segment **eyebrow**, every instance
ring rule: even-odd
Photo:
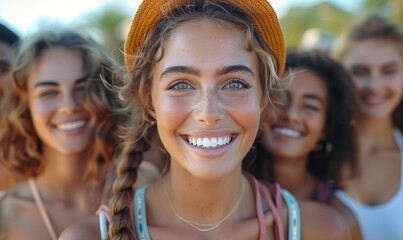
[[[34,89],[35,88],[43,86],[56,86],[60,85],[56,82],[52,81],[41,81],[43,82],[39,82],[34,85]],[[85,77],[77,79],[74,83],[74,85],[79,84],[86,81],[87,77]]]
[[[171,66],[173,67],[169,67],[161,74],[160,79],[172,73],[182,73],[194,75],[199,77],[201,76],[201,72],[197,69],[192,67],[182,66]],[[255,75],[252,70],[248,67],[243,65],[230,65],[232,66],[227,66],[217,70],[216,75],[218,76],[236,72],[244,72],[250,75],[255,76]]]
[[[161,79],[167,75],[174,73],[180,73],[189,74],[197,76],[201,76],[201,74],[199,70],[191,67],[183,66],[171,66],[173,67],[169,67],[161,74],[160,79]]]
[[[243,65],[233,65],[231,66],[223,67],[222,69],[218,70],[216,74],[219,76],[220,75],[224,75],[230,73],[240,72],[244,72],[253,76],[255,76],[255,75],[252,70],[248,67]]]
[[[313,99],[317,100],[323,104],[324,104],[324,103],[323,99],[318,96],[319,95],[313,94],[304,94],[303,96],[304,98]]]
[[[392,66],[399,66],[399,62],[397,61],[388,61],[390,62],[386,62],[382,64],[382,67],[389,66],[387,67]],[[363,63],[358,63],[356,64],[351,66],[351,68],[369,68],[368,65],[367,65]]]
[[[10,61],[4,60],[0,60],[0,65],[9,65],[12,63]]]

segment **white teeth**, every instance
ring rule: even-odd
[[[81,120],[81,121],[72,122],[64,124],[57,125],[57,129],[65,131],[69,131],[77,129],[85,125],[86,121],[85,120]]]
[[[289,129],[283,128],[275,128],[274,130],[275,132],[280,134],[283,135],[291,137],[300,137],[301,135],[301,133],[297,131]]]
[[[200,138],[190,137],[187,139],[188,141],[191,145],[206,148],[214,148],[222,146],[227,144],[231,141],[231,137],[229,136],[224,136],[226,137],[221,137],[217,138],[215,137],[211,138],[203,137],[205,138]]]

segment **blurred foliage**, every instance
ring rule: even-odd
[[[292,47],[300,47],[301,39],[305,31],[312,28],[327,30],[337,37],[342,32],[351,25],[369,15],[376,13],[388,18],[389,18],[403,29],[403,0],[362,0],[360,4],[360,11],[356,13],[343,10],[331,3],[327,2],[322,2],[310,7],[302,8],[304,7],[291,8],[280,20],[284,33],[287,46]]]
[[[303,8],[299,7],[290,9],[286,15],[280,19],[281,24],[284,31],[285,41],[286,39],[287,46],[293,47],[297,47],[300,45],[301,37],[305,31],[311,28],[325,29],[331,32],[336,35],[342,32],[345,27],[353,22],[355,18],[351,13],[345,11],[330,3],[325,2],[317,4],[311,7]]]
[[[389,18],[398,25],[399,25],[402,30],[403,30],[403,1],[401,0],[363,0],[363,7],[368,14],[375,13],[379,13],[384,16]]]
[[[119,62],[123,62],[123,57],[122,53],[127,29],[127,25],[131,18],[133,13],[127,13],[122,9],[126,9],[122,6],[109,4],[104,6],[89,14],[86,18],[81,27],[86,28],[95,35],[97,39],[104,47],[107,53],[111,55],[115,59]]]
[[[403,28],[403,0],[352,0],[355,1],[360,1],[360,9],[357,13],[346,11],[331,3],[325,1],[309,7],[299,7],[291,8],[280,20],[284,33],[287,46],[292,47],[299,47],[303,35],[306,30],[313,28],[326,30],[336,36],[346,29],[350,25],[368,15],[374,13],[378,13],[389,18]],[[132,12],[127,12],[126,8],[120,4],[107,4],[89,13],[80,27],[86,28],[91,32],[95,34],[97,39],[105,46],[105,50],[116,59],[120,62],[123,60],[121,52],[123,48],[125,36],[133,14]]]

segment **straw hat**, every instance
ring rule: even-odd
[[[257,29],[260,35],[267,45],[273,52],[278,61],[277,72],[278,76],[282,74],[284,70],[286,49],[282,32],[277,16],[270,3],[266,0],[217,0],[221,2],[234,6],[243,12],[250,18]],[[134,62],[133,56],[131,57],[138,47],[142,45],[148,32],[155,27],[162,17],[165,9],[174,9],[184,5],[190,1],[188,0],[144,0],[138,9],[132,21],[125,43],[125,63],[127,68],[130,68]]]

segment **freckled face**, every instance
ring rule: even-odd
[[[349,72],[358,90],[362,106],[363,117],[368,118],[390,118],[392,114],[402,99],[403,85],[403,59],[399,52],[399,48],[395,43],[385,40],[364,40],[356,43],[343,60],[343,64]]]
[[[28,96],[29,106],[34,126],[37,133],[43,144],[44,150],[51,149],[55,152],[68,155],[79,154],[87,150],[92,142],[96,123],[95,116],[87,109],[83,106],[84,101],[86,77],[83,68],[83,63],[79,53],[75,51],[68,50],[64,48],[55,47],[44,51],[31,71],[28,81]]]
[[[239,30],[225,26],[210,19],[205,18],[186,22],[177,28],[167,42],[162,60],[156,64],[153,77],[152,94],[152,100],[156,115],[157,125],[161,140],[171,157],[171,171],[182,171],[187,172],[199,178],[210,179],[241,170],[241,161],[250,148],[257,134],[261,109],[261,100],[262,92],[259,80],[257,56],[246,50],[247,44],[245,35]]]
[[[279,117],[274,123],[270,122],[263,124],[271,127],[265,129],[262,144],[275,158],[284,159],[291,159],[306,158],[313,149],[317,143],[324,135],[325,124],[327,109],[327,90],[324,81],[314,73],[305,69],[297,69],[291,80],[292,81],[286,90],[288,101],[283,110],[279,113]]]

